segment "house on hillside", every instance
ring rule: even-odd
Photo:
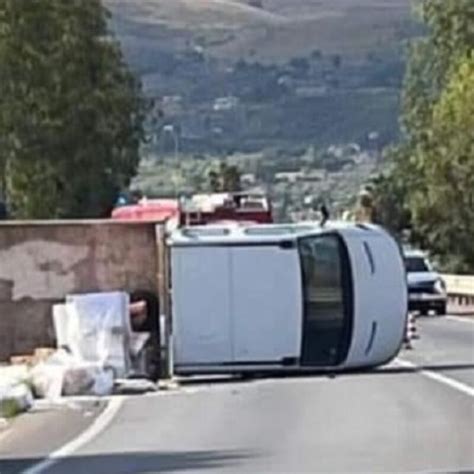
[[[254,173],[248,173],[240,175],[242,176],[240,180],[242,185],[247,187],[255,185],[257,181]]]
[[[215,99],[213,106],[213,110],[217,112],[218,111],[227,111],[235,109],[239,104],[240,102],[238,98],[234,96],[228,96],[226,97],[220,97]]]
[[[183,112],[183,100],[182,96],[178,95],[173,95],[171,96],[164,96],[161,101],[162,109],[166,116],[172,116],[180,114]]]
[[[308,172],[304,173],[304,175],[302,179],[304,182],[318,182],[324,180],[327,176],[327,171],[324,169],[315,169],[317,170],[312,170]]]
[[[275,173],[274,178],[275,182],[295,183],[303,180],[305,176],[304,172],[300,170],[300,171],[283,172],[279,172]]]

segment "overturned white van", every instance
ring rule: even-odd
[[[399,352],[405,332],[407,313],[407,286],[403,259],[398,245],[390,235],[377,226],[333,223],[323,226],[305,223],[286,225],[218,226],[182,228],[174,231],[170,238],[174,369],[177,374],[187,374],[308,370],[339,370],[361,367],[373,367],[390,361]]]

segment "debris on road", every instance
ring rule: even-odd
[[[52,348],[38,348],[31,354],[27,355],[13,356],[9,359],[12,366],[25,366],[31,368],[46,360],[54,353],[56,349]]]
[[[115,394],[125,395],[144,394],[142,393],[154,392],[158,390],[158,386],[153,382],[149,380],[145,379],[135,379],[119,379],[115,380],[114,391]]]
[[[170,391],[177,390],[181,387],[178,381],[174,379],[169,379],[171,380],[161,380],[158,382],[158,386],[159,390],[163,390]]]
[[[47,360],[41,363],[32,370],[31,375],[31,380],[35,395],[40,398],[47,398],[53,400],[60,398],[61,396],[80,395],[107,395],[112,392],[114,375],[112,370],[104,368],[103,365],[85,362],[62,349],[60,349]]]
[[[94,395],[103,396],[113,393],[116,379],[125,379],[137,373],[145,373],[144,348],[150,336],[149,333],[134,333],[131,328],[130,318],[137,305],[131,308],[128,294],[120,292],[67,296],[65,304],[54,306],[53,317],[58,346],[57,351],[32,370],[32,381],[36,396],[54,399],[64,396],[81,395]]]
[[[150,339],[150,332],[133,332],[132,327],[132,320],[146,312],[146,303],[142,302],[130,304],[129,294],[123,292],[68,295],[64,303],[53,306],[53,321],[57,344],[57,348],[37,348],[33,354],[11,357],[11,365],[0,370],[0,406],[7,414],[25,410],[31,406],[33,396],[52,400],[56,400],[64,396],[105,396],[114,393],[142,393],[156,390],[158,386],[146,379],[147,368],[146,363],[147,345]]]
[[[24,365],[19,366],[10,366],[0,367],[0,419],[5,418],[10,418],[28,410],[32,406],[33,398],[28,382],[28,368]]]
[[[129,296],[125,293],[117,292],[80,295],[71,295],[66,298],[65,310],[60,324],[57,330],[65,340],[63,341],[74,357],[81,361],[99,364],[105,367],[112,368],[116,377],[125,377],[129,372],[131,367],[129,346],[131,333],[129,310]]]

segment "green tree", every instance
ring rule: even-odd
[[[241,174],[237,166],[232,166],[221,164],[220,173],[222,177],[222,185],[223,191],[228,192],[236,192],[241,191]]]
[[[221,161],[218,170],[213,169],[209,171],[208,175],[209,187],[212,192],[237,192],[241,190],[241,173],[237,166],[229,165]]]
[[[5,171],[5,186],[8,199],[18,217],[39,218],[100,216],[107,212],[120,189],[126,187],[135,173],[139,160],[139,147],[143,134],[142,126],[144,107],[137,84],[124,63],[120,49],[107,30],[107,13],[99,0],[0,0],[0,135],[3,140],[0,156],[0,165]]]
[[[404,231],[411,228],[411,216],[410,211],[406,203],[406,198],[407,188],[404,179],[394,172],[387,172],[379,175],[372,179],[370,185],[373,198],[373,206],[375,210],[375,222],[383,226],[396,235],[401,236]]]
[[[474,2],[467,0],[446,1],[442,0],[423,0],[419,5],[419,16],[428,28],[428,36],[416,40],[412,43],[403,92],[403,107],[404,111],[402,122],[407,138],[421,143],[426,136],[426,128],[430,125],[432,111],[457,64],[458,58],[466,55],[474,46]]]
[[[426,146],[432,122],[433,110],[456,67],[460,57],[464,57],[474,46],[474,2],[467,0],[446,1],[442,0],[423,0],[418,7],[418,13],[428,30],[428,36],[412,41],[402,97],[403,114],[401,122],[406,141],[397,153],[397,165],[403,172],[410,184],[409,189],[423,188],[425,179],[423,172],[423,164],[417,160],[417,151]]]
[[[219,174],[215,170],[211,170],[208,174],[210,192],[217,193],[221,191],[221,186]]]
[[[405,212],[411,219],[414,239],[446,261],[450,260],[452,269],[474,271],[474,261],[470,243],[473,230],[471,225],[473,205],[472,196],[472,162],[474,151],[474,139],[468,128],[474,125],[469,119],[472,109],[474,82],[470,71],[474,49],[474,2],[470,0],[423,0],[419,5],[419,13],[429,32],[426,37],[416,40],[412,46],[404,85],[402,123],[405,141],[391,153],[393,169],[378,186],[375,197],[382,209],[378,209],[396,227],[405,220]]]
[[[419,150],[417,160],[423,164],[424,188],[413,192],[411,197],[414,223],[427,238],[429,246],[448,263],[454,263],[457,271],[474,271],[474,247],[471,242],[474,231],[474,49],[471,54],[462,60],[433,110],[431,127],[424,147]]]
[[[427,138],[427,133],[431,124],[433,107],[437,102],[460,56],[464,56],[474,43],[472,28],[474,20],[474,3],[470,0],[457,0],[452,2],[443,0],[423,0],[418,4],[417,12],[420,19],[426,25],[428,34],[423,37],[413,40],[410,49],[402,96],[402,104],[403,112],[401,120],[405,141],[397,152],[398,165],[404,167],[407,176],[418,185],[423,185],[423,178],[419,172],[419,168],[414,150],[423,146]]]

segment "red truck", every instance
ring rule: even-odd
[[[269,199],[264,193],[251,193],[239,192],[232,193],[196,194],[189,198],[171,199],[142,199],[136,204],[127,205],[116,207],[112,213],[112,219],[125,220],[140,220],[153,221],[174,220],[180,225],[204,225],[228,221],[264,224],[273,223],[272,207]]]

